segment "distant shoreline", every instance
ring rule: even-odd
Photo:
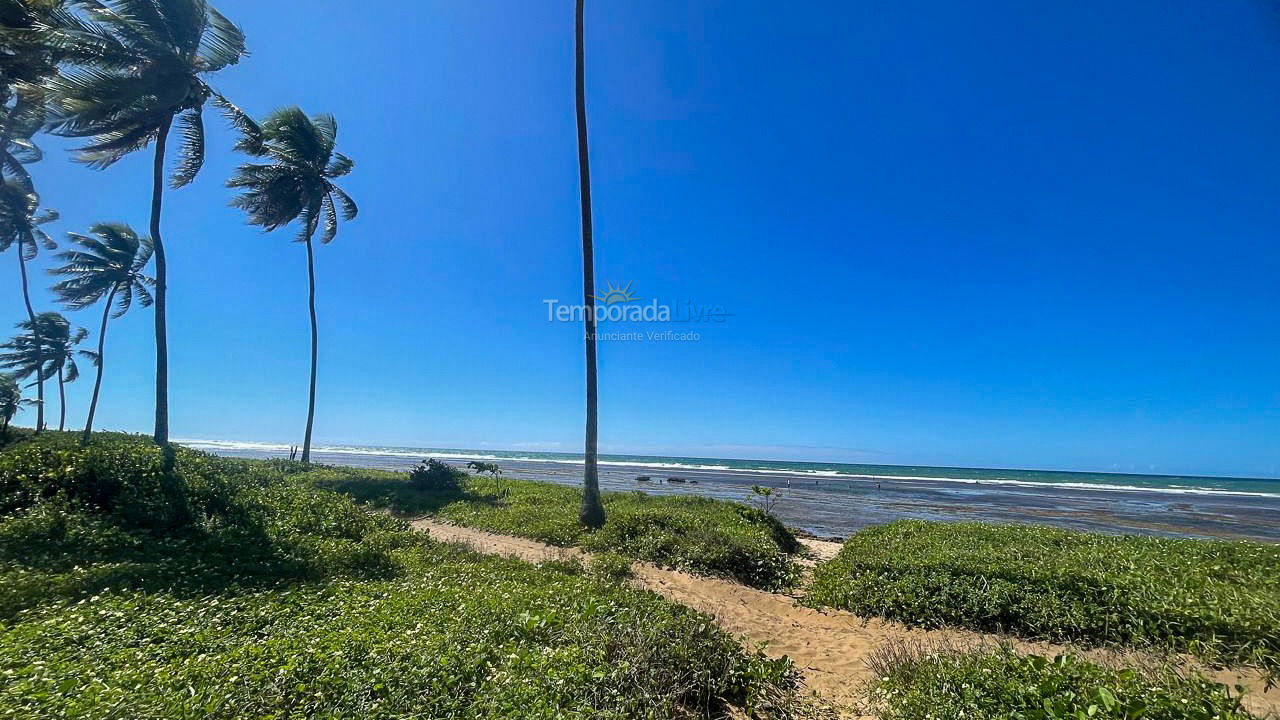
[[[746,467],[673,462],[690,458],[638,458],[611,456],[599,465],[602,490],[694,495],[743,501],[754,484],[778,488],[782,499],[774,512],[791,527],[817,538],[846,537],[863,528],[907,518],[952,522],[967,521],[1034,524],[1111,533],[1248,539],[1280,543],[1280,480],[1182,479],[1218,483],[1218,487],[1119,486],[1107,483],[1077,481],[1082,474],[1019,470],[1013,478],[1000,471],[961,468],[971,477],[932,477],[918,473],[925,468],[899,468],[895,466],[839,466],[848,469],[909,470],[909,474],[832,473],[830,464],[736,461]],[[472,457],[498,463],[511,476],[570,485],[580,485],[582,462],[556,454],[484,452],[398,448],[313,448],[314,462],[403,471],[430,455],[462,466]],[[288,447],[256,443],[186,441],[189,446],[223,455],[254,458],[288,458]],[[659,480],[676,475],[690,482],[670,484]],[[1266,491],[1239,490],[1242,481],[1248,489],[1261,484]],[[637,482],[637,476],[650,476],[659,481]]]
[[[1093,488],[1101,490],[1253,495],[1280,498],[1280,478],[1098,472],[945,466],[895,465],[773,460],[601,454],[599,464],[603,466],[683,471],[696,470],[771,476],[779,473],[835,479],[904,480],[1039,486],[1046,485]],[[473,460],[553,463],[582,466],[583,457],[571,453],[447,448],[352,446],[316,446],[315,452],[421,459],[428,456],[449,460]],[[282,444],[234,441],[183,439],[175,441],[192,447],[213,451],[241,451],[288,454],[289,446]]]

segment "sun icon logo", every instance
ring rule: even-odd
[[[602,295],[597,295],[596,299],[607,305],[630,303],[640,299],[631,293],[631,288],[632,283],[628,283],[625,287],[620,286],[616,286],[612,283],[607,283],[607,292]]]

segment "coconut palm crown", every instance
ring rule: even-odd
[[[345,220],[354,220],[358,213],[356,202],[332,181],[350,173],[355,164],[349,157],[335,151],[337,124],[333,116],[324,114],[309,118],[300,108],[292,107],[274,112],[238,146],[252,155],[271,160],[269,164],[245,164],[239,167],[227,185],[243,191],[231,203],[247,213],[249,222],[270,231],[300,220],[298,240],[304,242],[313,237],[323,222],[322,243],[330,243],[338,233],[338,209]]]
[[[248,119],[202,78],[236,63],[246,54],[243,31],[204,0],[105,0],[84,3],[79,38],[90,37],[96,44],[95,56],[46,79],[53,132],[64,136],[91,139],[78,150],[77,159],[96,168],[104,168],[161,137],[176,120],[182,142],[178,165],[171,181],[174,188],[190,184],[203,164],[205,145],[202,109],[211,98],[237,126]]]

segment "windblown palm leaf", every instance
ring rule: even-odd
[[[108,167],[126,154],[146,147],[176,120],[182,141],[178,164],[171,181],[174,188],[189,184],[199,170],[204,160],[204,131],[200,112],[211,97],[237,128],[245,125],[246,116],[206,83],[203,76],[238,62],[245,53],[245,39],[241,30],[204,0],[105,0],[85,3],[80,18],[85,26],[74,37],[83,41],[94,38],[98,55],[47,79],[53,132],[70,137],[89,138],[89,143],[79,149],[78,159],[96,168]]]
[[[31,139],[46,123],[46,85],[64,63],[94,63],[103,53],[105,39],[74,10],[94,4],[86,0],[0,0],[0,173],[31,186],[31,178],[24,165],[40,160],[43,154]]]

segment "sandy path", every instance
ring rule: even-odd
[[[843,706],[855,704],[871,674],[866,660],[879,648],[891,642],[939,642],[972,643],[991,642],[1002,638],[959,630],[925,631],[882,620],[866,620],[842,611],[820,611],[798,605],[792,596],[752,589],[738,583],[661,568],[640,561],[634,565],[635,585],[712,616],[725,631],[754,643],[765,643],[765,653],[773,657],[789,656],[804,675],[808,685],[828,701]],[[531,562],[571,557],[587,558],[582,550],[561,548],[526,539],[452,525],[429,519],[414,520],[411,524],[441,541],[461,543],[484,553],[516,557]],[[1280,687],[1263,693],[1264,684],[1256,672],[1221,671],[1215,679],[1228,685],[1241,684],[1253,688],[1248,706],[1255,714],[1280,713]],[[832,558],[841,546],[837,543],[804,539],[804,543],[820,559]],[[1021,650],[1052,655],[1066,648],[1047,644],[1012,641]]]

